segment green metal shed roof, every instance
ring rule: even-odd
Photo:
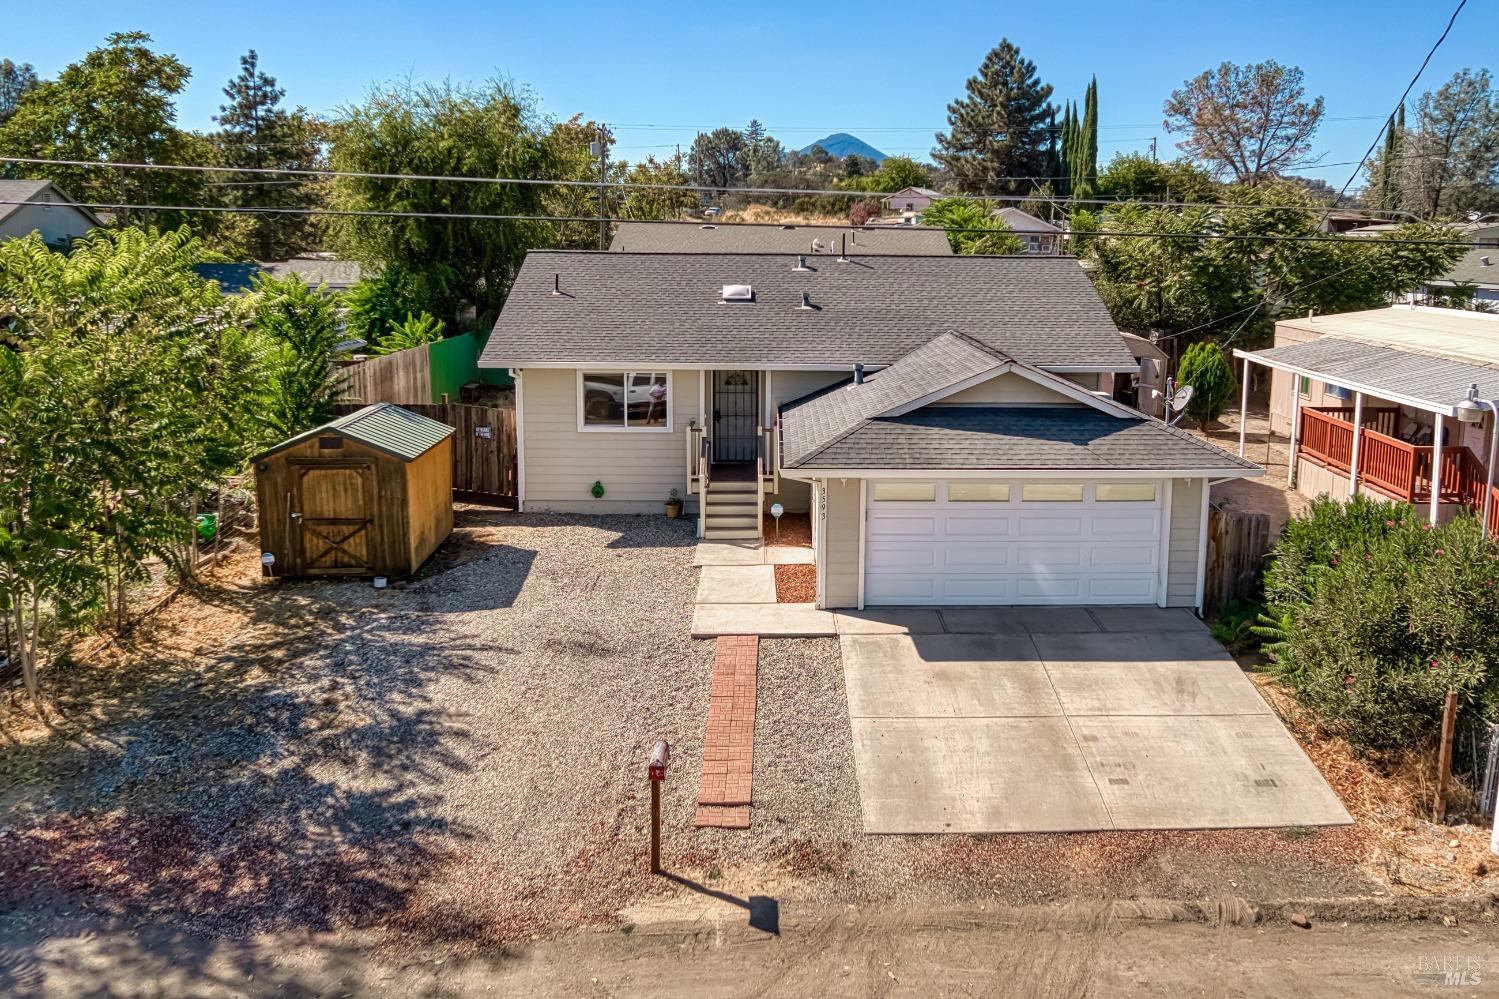
[[[376,403],[284,441],[255,457],[257,461],[308,440],[331,433],[337,433],[404,461],[413,461],[454,433],[453,428],[390,403]]]

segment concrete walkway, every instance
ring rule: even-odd
[[[1190,612],[1152,608],[984,608],[934,612],[946,631],[933,631],[931,617],[915,611],[838,616],[866,833],[1013,832],[1302,826],[1350,823],[1349,814],[1241,670]]]

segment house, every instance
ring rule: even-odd
[[[1346,209],[1332,209],[1323,213],[1319,223],[1319,230],[1329,233],[1345,233],[1355,230],[1383,224],[1385,220],[1356,210]]]
[[[1433,524],[1463,509],[1482,509],[1494,428],[1491,414],[1476,424],[1457,422],[1458,408],[1473,384],[1484,401],[1499,397],[1499,316],[1467,311],[1416,306],[1397,307],[1278,321],[1273,348],[1234,352],[1244,365],[1242,383],[1247,385],[1252,364],[1271,369],[1270,431],[1291,438],[1287,472],[1295,489],[1311,497],[1326,493],[1340,500],[1358,492],[1425,506]]]
[[[1008,227],[1017,233],[1026,244],[1026,252],[1036,254],[1047,254],[1054,255],[1060,253],[1060,243],[1063,232],[1061,228],[1014,207],[1002,207],[991,212],[991,216],[1003,221]]]
[[[524,511],[656,514],[672,490],[685,497],[703,538],[755,541],[768,503],[811,513],[818,605],[1134,603],[1200,606],[1209,484],[1220,479],[1261,474],[1263,470],[1099,393],[1100,379],[1138,371],[1137,362],[1076,259],[1067,257],[903,256],[808,257],[799,255],[531,251],[520,271],[479,363],[515,373],[520,505]]]
[[[896,212],[922,212],[934,201],[943,197],[940,193],[927,187],[911,186],[885,196],[880,200],[886,210]]]
[[[0,180],[0,240],[27,236],[34,231],[40,233],[44,242],[55,248],[67,248],[75,240],[104,224],[90,209],[75,202],[58,186],[47,180]]]
[[[262,275],[277,279],[295,275],[313,288],[321,287],[330,292],[347,291],[359,282],[363,275],[363,269],[358,262],[338,259],[329,253],[308,253],[283,261],[198,264],[193,269],[199,276],[217,283],[224,294],[243,294],[251,289],[257,276]]]
[[[951,245],[944,231],[936,228],[877,228],[806,225],[767,225],[736,223],[691,225],[675,223],[622,222],[618,225],[609,250],[617,252],[654,253],[775,253],[821,255],[915,254],[930,255],[952,255]]]
[[[1465,295],[1471,291],[1474,307],[1491,310],[1499,307],[1499,225],[1471,229],[1470,234],[1476,245],[1465,253],[1441,278],[1433,280],[1416,291],[1416,301],[1422,304],[1440,304],[1456,294]]]

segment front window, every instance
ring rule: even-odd
[[[580,430],[599,430],[669,431],[671,427],[670,400],[670,377],[668,372],[600,372],[580,371]]]

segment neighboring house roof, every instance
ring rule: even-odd
[[[1252,470],[1258,467],[1053,374],[1020,364],[963,335],[948,333],[934,339],[861,382],[838,384],[785,406],[781,417],[784,467],[915,469],[963,468],[1105,470],[1139,469]],[[943,397],[1012,372],[1083,404],[1078,406],[936,406]]]
[[[93,226],[103,226],[102,220],[89,209],[77,203],[59,187],[49,180],[0,180],[0,223],[29,204],[55,204],[70,207],[84,215]]]
[[[901,195],[916,195],[934,199],[938,199],[942,197],[940,193],[930,188],[917,186],[910,186],[883,196],[883,200],[889,200]]]
[[[1446,415],[1455,417],[1457,403],[1465,398],[1470,384],[1477,382],[1482,399],[1499,398],[1499,367],[1432,355],[1330,334],[1313,341],[1252,352],[1235,351],[1236,357],[1248,356],[1259,363]]]
[[[1095,289],[1074,258],[1043,256],[860,256],[851,251],[847,264],[828,257],[807,257],[803,271],[792,254],[656,254],[531,251],[513,285],[479,363],[484,367],[571,366],[590,364],[828,368],[888,364],[944,332],[958,331],[1021,362],[1041,367],[1131,371],[1138,367]],[[720,296],[725,285],[751,285],[754,300],[724,304]],[[805,292],[811,307],[800,307]]]
[[[1026,234],[1060,234],[1063,230],[1059,227],[1014,207],[1003,207],[992,212],[991,216],[999,219],[1017,233]]]
[[[319,256],[307,256],[276,262],[248,262],[195,265],[193,269],[200,277],[217,282],[224,294],[236,294],[250,290],[256,276],[263,274],[277,279],[292,275],[300,277],[311,287],[325,286],[332,291],[345,290],[360,282],[362,275],[361,265],[353,261],[330,259]]]
[[[1433,357],[1455,359],[1499,368],[1499,317],[1471,311],[1428,307],[1395,306],[1381,309],[1278,320],[1277,326],[1374,345],[1382,345],[1406,352]]]
[[[952,255],[950,242],[942,229],[916,227],[875,229],[829,226],[790,225],[780,226],[724,223],[699,225],[626,222],[619,224],[609,249],[616,252],[778,253],[815,255],[836,254],[844,246],[849,254]]]
[[[453,428],[390,403],[375,403],[286,440],[252,459],[257,461],[313,438],[332,433],[336,433],[404,461],[412,461],[429,451],[455,432]]]
[[[1499,287],[1499,246],[1480,246],[1467,251],[1440,279],[1429,283],[1436,285],[1451,285],[1460,284],[1488,288]]]

